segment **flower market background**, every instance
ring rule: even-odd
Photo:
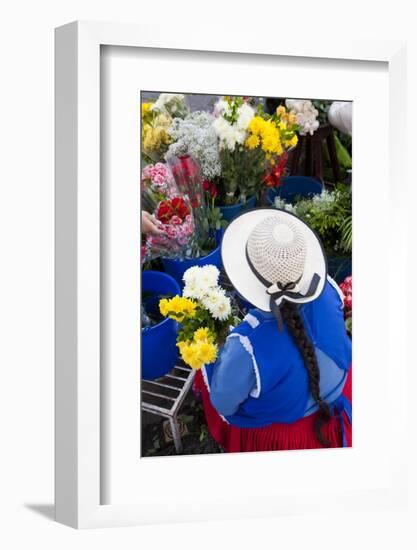
[[[329,274],[339,285],[344,295],[346,328],[352,336],[352,261],[352,163],[351,152],[352,106],[351,102],[306,99],[217,96],[200,94],[181,94],[149,91],[141,93],[141,173],[140,177],[142,234],[141,250],[142,278],[141,324],[142,328],[141,400],[142,420],[142,456],[213,453],[223,452],[208,432],[198,392],[193,388],[193,374],[201,366],[215,361],[230,327],[239,324],[251,305],[238,295],[222,269],[220,250],[222,235],[229,222],[246,209],[266,206],[290,211],[302,218],[319,234],[326,250]]]

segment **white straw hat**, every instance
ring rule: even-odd
[[[276,312],[284,299],[295,303],[306,303],[317,299],[323,291],[327,275],[327,261],[320,239],[308,225],[294,214],[274,208],[257,208],[242,213],[231,222],[224,233],[221,249],[223,266],[232,284],[243,297],[260,310]]]

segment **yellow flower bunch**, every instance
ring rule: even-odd
[[[141,115],[143,119],[146,115],[148,115],[151,109],[153,104],[152,102],[147,102],[149,103],[142,103],[141,108]]]
[[[283,150],[282,147],[279,129],[273,120],[266,120],[259,116],[255,116],[251,121],[248,128],[249,132],[249,136],[246,140],[245,144],[250,150],[260,146],[265,153],[270,154],[281,154]]]
[[[161,299],[159,303],[159,307],[161,314],[165,317],[169,317],[174,320],[178,322],[182,322],[186,317],[192,317],[195,315],[197,304],[192,300],[187,298],[181,297],[177,295],[171,299]]]
[[[214,337],[207,327],[201,327],[194,332],[192,340],[184,341],[178,341],[177,345],[180,351],[181,356],[184,362],[196,370],[200,369],[203,365],[211,363],[215,361],[217,357],[218,350],[217,346],[214,342]]]
[[[262,116],[254,116],[248,126],[248,136],[245,142],[245,146],[249,149],[261,148],[265,154],[265,158],[275,164],[274,156],[279,156],[287,149],[297,144],[298,140],[296,133],[296,118],[294,113],[286,111],[285,107],[279,106],[276,111],[275,115],[267,119]]]
[[[153,151],[160,152],[165,152],[168,146],[172,143],[172,139],[168,131],[171,125],[172,121],[170,117],[164,114],[159,114],[153,118],[151,122],[144,123],[142,129],[142,148],[146,154],[152,153]],[[148,118],[146,115],[150,113],[149,108],[145,116],[146,121]],[[143,112],[143,106],[148,104],[142,104],[142,114]]]

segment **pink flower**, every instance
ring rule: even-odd
[[[175,215],[171,217],[170,223],[173,225],[181,225],[182,223],[182,221],[180,217],[176,215]]]
[[[170,225],[167,225],[166,228],[166,232],[169,237],[172,238],[176,237],[177,232],[175,227]]]

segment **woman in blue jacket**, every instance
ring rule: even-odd
[[[241,296],[254,305],[241,324],[230,333],[216,363],[206,366],[198,373],[196,382],[202,393],[208,427],[215,438],[228,452],[349,446],[352,444],[351,369],[351,342],[345,330],[343,314],[343,296],[336,283],[328,277],[325,253],[317,235],[299,218],[285,211],[260,207],[244,213],[231,222],[225,232],[222,243],[222,257],[224,268],[230,280]]]

